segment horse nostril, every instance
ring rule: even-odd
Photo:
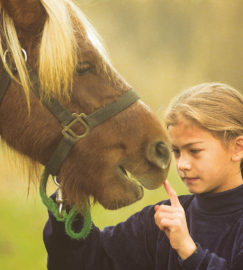
[[[156,151],[157,157],[158,158],[162,161],[161,162],[162,169],[164,169],[168,168],[169,164],[170,164],[171,156],[169,148],[164,142],[160,142],[158,143],[157,143],[155,147],[156,147]]]
[[[171,154],[168,146],[163,142],[160,142],[156,144],[156,152],[158,156],[161,160],[162,164],[162,168],[164,169],[168,168],[168,167],[170,163],[171,158]]]
[[[168,168],[170,163],[171,157],[170,151],[168,147],[164,142],[160,141],[159,142],[153,143],[148,146],[146,156],[149,161],[156,165],[160,168],[164,170]]]

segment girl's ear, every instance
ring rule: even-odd
[[[234,149],[232,157],[232,161],[239,161],[243,160],[243,135],[241,136],[239,136],[235,139],[234,144]]]

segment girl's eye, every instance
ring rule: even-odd
[[[193,154],[196,154],[200,152],[202,150],[200,149],[192,149],[189,151]]]

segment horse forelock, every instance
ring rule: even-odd
[[[70,0],[63,0],[59,1],[53,0],[40,0],[47,14],[43,29],[42,35],[39,46],[39,54],[36,58],[38,65],[38,71],[41,88],[41,97],[49,98],[53,96],[60,100],[69,100],[72,91],[74,70],[83,53],[82,40],[87,47],[87,43],[90,50],[97,54],[97,65],[104,70],[107,65],[110,65],[108,57],[97,33],[84,15],[76,5]],[[1,26],[3,30],[0,42],[0,55],[5,66],[11,77],[22,85],[24,89],[28,103],[29,105],[29,92],[31,84],[21,49],[21,45],[18,38],[16,29],[13,20],[0,4]],[[6,48],[10,51],[14,62],[18,71],[18,77],[15,76],[4,62],[3,57]]]

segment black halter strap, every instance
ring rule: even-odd
[[[11,79],[9,75],[6,70],[5,70],[3,66],[0,71],[0,105],[1,103],[1,102],[9,86]]]
[[[63,162],[74,145],[77,141],[84,137],[89,133],[90,129],[95,127],[100,124],[124,110],[135,102],[140,98],[132,88],[123,94],[115,101],[106,105],[106,106],[101,108],[89,115],[83,113],[79,114],[75,113],[71,113],[64,108],[54,97],[49,100],[43,100],[42,102],[51,112],[58,120],[61,124],[63,128],[62,132],[63,136],[56,149],[51,156],[49,160],[46,165],[47,172],[56,176]],[[7,90],[11,80],[10,76],[3,67],[0,74],[0,104]],[[31,81],[33,85],[32,89],[36,96],[40,99],[40,95],[39,91],[40,87],[39,80],[37,75],[31,68],[27,63],[27,65]],[[79,135],[75,133],[72,129],[72,127],[75,123],[79,123],[85,127],[84,133]]]

